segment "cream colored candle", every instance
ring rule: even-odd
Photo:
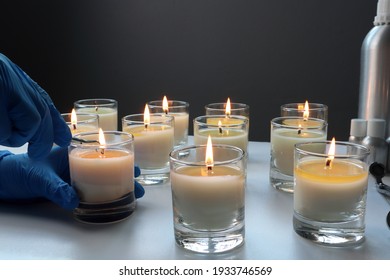
[[[188,134],[189,114],[187,113],[169,113],[170,116],[171,114],[174,118],[174,139],[175,137],[174,145],[177,146],[181,144],[179,143],[186,142],[187,142]]]
[[[149,124],[146,129],[144,125],[131,125],[123,127],[123,131],[130,133],[134,136],[135,163],[142,169],[155,169],[167,167],[169,163],[169,152],[173,149],[174,139],[174,131],[173,127],[166,125]]]
[[[175,204],[180,211],[180,215],[184,216],[187,221],[191,221],[191,227],[199,229],[218,230],[230,227],[234,219],[239,211],[243,211],[245,196],[245,176],[243,171],[227,166],[214,166],[210,172],[206,166],[202,167],[197,167],[183,167],[171,172],[171,182],[173,199]]]
[[[294,145],[298,143],[326,140],[326,132],[320,130],[316,131],[316,130],[307,131],[303,129],[277,128],[271,130],[271,149],[275,166],[284,174],[292,176],[294,171]],[[324,145],[318,145],[317,152],[323,152],[324,148]]]
[[[328,167],[323,159],[306,158],[297,164],[294,175],[295,176],[294,195],[294,208],[297,213],[303,216],[307,219],[312,219],[316,221],[336,221],[352,219],[356,218],[356,212],[360,208],[364,209],[366,206],[361,204],[366,194],[368,179],[368,172],[361,163],[352,159],[348,160],[339,159],[333,160],[332,165]]]
[[[69,153],[69,161],[71,177],[71,183],[77,190],[83,202],[95,203],[111,201],[119,198],[129,193],[134,190],[134,155],[130,152],[122,150],[118,150],[104,149],[104,154],[101,149],[95,150],[89,150],[76,148]]]
[[[189,103],[184,101],[172,100],[168,100],[165,95],[162,100],[157,100],[148,102],[149,110],[150,108],[150,113],[159,113],[174,117],[174,135],[175,137],[174,142],[174,146],[176,147],[184,145],[188,142],[188,137],[189,115]]]
[[[117,109],[111,108],[97,107],[95,108],[87,107],[85,108],[78,108],[76,111],[79,113],[85,113],[98,114],[99,118],[99,127],[103,129],[103,131],[116,131],[118,126],[118,116]]]
[[[73,108],[71,113],[65,113],[61,114],[68,126],[73,136],[74,135],[78,133],[94,131],[98,131],[99,126],[98,125],[98,115],[96,114],[78,114],[77,116],[75,109],[74,110]]]
[[[207,143],[207,139],[208,135],[210,135],[214,144],[222,144],[235,146],[241,148],[245,152],[247,152],[248,142],[248,134],[245,130],[231,129],[222,129],[221,131],[217,128],[213,128],[209,129],[204,129],[196,131],[194,137],[194,141],[195,145],[203,145]]]
[[[241,149],[247,154],[248,141],[248,118],[241,116],[235,116],[227,117],[223,115],[208,115],[204,116],[200,116],[194,119],[194,143],[197,145],[206,145],[208,136],[210,135],[214,144],[218,144],[231,145],[237,147]]]

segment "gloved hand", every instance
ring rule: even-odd
[[[64,147],[70,144],[71,134],[69,129],[47,93],[22,70],[5,56],[0,53],[0,145],[12,147],[17,147],[29,142],[28,151],[28,155],[33,158],[38,159],[42,158],[48,155],[54,142],[60,146]]]
[[[0,151],[0,200],[11,201],[20,201],[29,200],[37,198],[44,198],[48,199],[62,207],[71,210],[77,207],[79,203],[79,198],[74,188],[69,185],[70,179],[68,156],[68,148],[54,147],[48,157],[41,161],[34,161],[25,154],[21,154],[15,155],[7,151]],[[135,195],[137,199],[144,195],[144,189],[137,181],[135,184]],[[136,167],[135,172],[136,177],[140,175],[140,170]]]

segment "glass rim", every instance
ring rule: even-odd
[[[335,153],[334,158],[341,159],[358,159],[363,157],[364,156],[368,156],[370,153],[370,149],[360,144],[353,143],[345,141],[335,141],[336,147],[339,146],[353,147],[360,151],[361,151],[361,153],[349,154],[336,154]],[[330,156],[326,153],[318,153],[310,151],[305,150],[301,147],[310,145],[321,144],[330,145],[332,141],[328,140],[324,140],[326,141],[316,141],[297,143],[294,146],[294,148],[295,152],[299,152],[299,153],[312,156],[326,158]]]
[[[302,110],[303,112],[303,109],[298,109],[298,105],[300,105],[304,106],[305,104],[305,102],[299,103],[301,102],[296,102],[298,103],[289,103],[281,105],[280,107],[282,110],[285,109],[288,111]],[[310,103],[309,101],[309,111],[326,110],[328,109],[328,106],[324,104],[318,103]],[[313,107],[314,105],[314,109]],[[296,107],[293,107],[294,106]]]
[[[174,155],[180,156],[178,155],[183,154],[185,155],[189,153],[189,150],[198,149],[202,149],[206,150],[207,146],[206,144],[202,145],[193,145],[175,148],[169,153],[169,157],[171,162],[183,164],[187,166],[195,166],[197,167],[206,166],[206,165],[205,161],[193,162],[186,161],[182,159],[176,158],[175,159]],[[218,166],[230,164],[238,162],[244,159],[245,159],[245,151],[238,147],[230,145],[220,144],[212,144],[212,148],[214,153],[214,149],[225,149],[234,150],[238,152],[239,156],[236,157],[229,160],[219,161],[214,161],[213,165]]]
[[[117,100],[109,98],[92,98],[90,99],[83,99],[75,101],[74,104],[80,107],[94,107],[99,106],[97,107],[104,106],[110,106],[117,105]],[[88,102],[93,102],[96,101],[101,103],[93,104],[88,104]]]
[[[77,113],[76,111],[76,116],[90,116],[91,118],[81,120],[77,119],[77,124],[84,124],[96,121],[99,121],[99,116],[98,114],[84,113]],[[69,117],[70,120],[72,113],[61,113],[61,115],[64,119],[64,117]],[[71,122],[71,121],[64,120],[69,125],[73,124]]]
[[[217,102],[215,103],[210,103],[206,105],[205,106],[206,109],[222,109],[220,108],[213,108],[213,106],[217,106],[222,105],[226,107],[226,102]],[[250,106],[248,104],[236,102],[232,102],[230,103],[231,107],[234,106],[239,106],[239,108],[233,108],[236,109],[240,109],[249,108]],[[232,107],[231,109],[233,109]]]
[[[168,104],[169,108],[175,109],[176,108],[181,108],[185,107],[185,108],[189,107],[189,103],[185,101],[173,100],[168,100]],[[147,103],[149,106],[150,107],[160,107],[162,108],[163,104],[162,106],[163,101],[161,100],[152,100],[154,101],[150,101]]]
[[[249,120],[247,117],[239,115],[231,115],[228,117],[225,115],[201,115],[203,116],[199,116],[193,119],[194,124],[207,125],[208,127],[217,128],[220,126],[217,124],[208,124],[207,122],[203,122],[199,121],[200,119],[205,118],[205,119],[212,118],[217,118],[226,119],[224,118],[233,119],[238,119],[243,121],[243,123],[235,124],[223,124],[222,122],[222,127],[239,127],[243,125],[243,124],[247,125],[249,121]]]
[[[278,116],[280,117],[276,117],[271,120],[271,124],[274,126],[286,128],[291,129],[296,129],[300,127],[298,126],[290,125],[276,122],[276,121],[289,120],[287,119],[298,120],[303,120],[303,117],[293,116]],[[303,129],[316,129],[327,128],[328,124],[328,122],[323,119],[310,117],[306,120],[316,121],[322,124],[321,126],[307,126],[300,128]]]
[[[90,148],[101,147],[100,143],[98,140],[91,142],[83,142],[79,140],[88,140],[84,138],[87,136],[97,136],[93,138],[99,139],[99,132],[97,131],[88,131],[90,132],[85,132],[77,133],[72,136],[72,140],[70,144],[71,147],[86,148]],[[133,134],[127,132],[121,131],[103,131],[104,135],[118,135],[128,137],[128,139],[121,139],[121,141],[118,141],[110,143],[106,143],[104,146],[105,148],[109,148],[113,147],[122,146],[127,144],[134,143],[134,138]]]
[[[150,117],[157,117],[160,119],[156,120],[150,119],[150,124],[166,124],[174,122],[174,116],[168,114],[168,115],[164,113],[149,113]],[[144,116],[143,112],[138,114],[133,114],[122,117],[122,124],[144,124]],[[137,119],[131,119],[129,118],[134,118],[133,117]],[[164,119],[161,118],[164,117]]]

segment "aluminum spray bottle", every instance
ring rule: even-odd
[[[374,20],[374,26],[366,36],[363,42],[361,50],[361,61],[360,84],[359,101],[358,118],[370,119],[377,118],[386,120],[385,138],[387,142],[390,143],[390,0],[379,0],[377,6],[377,14]],[[386,164],[389,172],[390,164]],[[387,161],[390,162],[390,157]]]

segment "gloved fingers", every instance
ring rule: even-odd
[[[143,187],[140,183],[135,180],[134,181],[134,188],[135,196],[137,199],[143,197],[143,196],[145,193],[145,191]]]
[[[32,158],[37,159],[41,159],[45,157],[49,154],[53,144],[53,128],[51,115],[49,110],[46,110],[41,120],[37,130],[29,141],[28,151],[28,155]]]
[[[38,167],[32,169],[29,175],[28,182],[29,182],[31,191],[39,196],[44,197],[50,200],[65,209],[71,210],[77,207],[79,203],[79,199],[75,189],[65,182],[56,174],[51,170],[47,168],[42,168]]]
[[[52,103],[49,107],[53,124],[54,142],[58,145],[62,147],[66,147],[70,144],[72,136],[72,135],[68,126],[61,115]]]
[[[47,161],[48,163],[57,175],[64,181],[69,184],[70,184],[70,175],[69,166],[68,149],[67,147],[63,147],[55,146],[51,151],[48,157],[47,156]]]
[[[6,145],[5,141],[10,137],[11,133],[11,122],[10,122],[7,110],[6,101],[4,94],[5,89],[3,87],[4,84],[2,80],[2,77],[0,76],[0,117],[1,122],[0,129],[0,145]],[[0,74],[1,75],[1,71],[0,70]]]
[[[46,194],[45,192],[45,197],[65,209],[72,210],[78,206],[79,202],[79,198],[74,188],[65,182],[59,177],[55,176],[57,180],[53,180],[47,183]]]
[[[62,147],[68,146],[70,143],[72,135],[68,126],[59,112],[52,101],[50,97],[45,90],[40,87],[37,83],[31,80],[36,90],[40,95],[40,96],[45,102],[49,108],[52,122],[53,130],[54,143]]]
[[[135,165],[134,168],[134,176],[135,178],[141,175],[141,171],[139,167],[140,166]]]
[[[17,147],[21,146],[30,140],[37,130],[41,121],[40,113],[35,108],[30,106],[26,103],[20,100],[16,100],[15,104],[10,104],[8,110],[6,110],[6,117],[1,120],[3,129],[6,130],[6,138],[4,142],[3,140],[4,145],[12,147]]]

